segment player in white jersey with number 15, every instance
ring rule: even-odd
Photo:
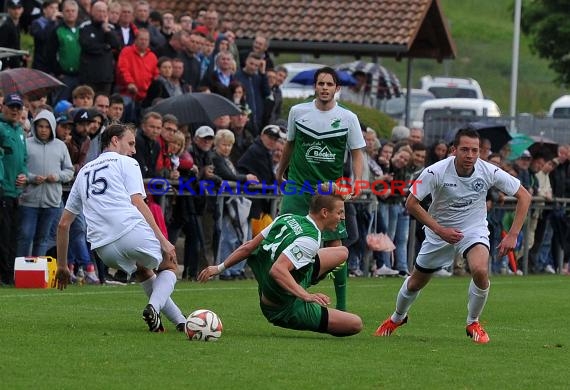
[[[71,190],[64,212],[58,226],[57,237],[58,265],[56,280],[60,289],[64,289],[69,282],[70,273],[67,267],[67,251],[69,239],[69,227],[77,215],[83,212],[87,223],[87,239],[105,264],[112,268],[121,269],[129,275],[136,272],[136,277],[149,299],[142,315],[151,332],[164,332],[160,316],[161,311],[174,323],[180,332],[184,329],[185,317],[170,297],[176,282],[175,272],[177,268],[175,248],[161,232],[144,200],[146,196],[141,172],[137,161],[131,157],[135,152],[135,137],[133,128],[122,125],[112,125],[103,132],[101,138],[102,153],[98,158],[85,165],[79,172]]]
[[[472,277],[468,291],[468,310],[466,332],[476,343],[484,344],[489,342],[489,337],[478,321],[485,305],[489,291],[490,285],[488,274],[489,242],[486,215],[486,192],[493,186],[508,195],[517,198],[517,202],[514,221],[507,235],[498,246],[499,255],[503,256],[516,245],[517,237],[523,225],[531,200],[531,196],[518,180],[495,166],[479,159],[479,135],[476,130],[465,128],[458,131],[454,140],[454,155],[427,167],[419,176],[406,202],[406,207],[410,214],[425,226],[426,236],[416,260],[413,272],[404,282],[398,294],[395,311],[376,331],[375,336],[389,336],[400,326],[407,322],[409,310],[421,290],[429,281],[435,271],[452,264],[455,254],[459,254],[467,259]],[[420,203],[430,193],[433,201],[427,212],[423,209]]]

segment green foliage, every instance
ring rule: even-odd
[[[341,101],[340,104],[347,108],[356,114],[361,122],[367,126],[373,128],[377,133],[380,138],[389,138],[392,129],[396,124],[390,117],[378,111],[378,110],[351,103]],[[297,99],[285,98],[283,103],[282,114],[283,118],[287,119],[288,114],[291,107],[306,100],[302,99]]]
[[[541,58],[548,60],[552,69],[557,73],[557,80],[566,85],[570,84],[570,59],[568,55],[570,51],[570,27],[567,21],[570,14],[568,7],[568,2],[532,1],[526,1],[524,5],[522,17],[522,30],[531,37],[531,46]]]
[[[224,327],[223,335],[217,343],[190,342],[169,323],[165,323],[166,334],[150,334],[140,316],[147,299],[139,286],[72,286],[67,291],[0,288],[0,311],[3,317],[0,332],[0,376],[4,389],[148,389],[201,388],[224,389],[507,389],[567,389],[568,323],[570,284],[565,276],[504,277],[493,277],[491,293],[482,319],[492,341],[486,346],[475,345],[465,334],[466,296],[469,278],[434,279],[422,292],[411,312],[409,323],[388,338],[372,337],[374,330],[393,310],[396,295],[402,283],[400,278],[367,278],[349,279],[348,308],[362,317],[365,327],[359,335],[345,338],[281,329],[267,323],[259,309],[256,283],[252,281],[211,282],[204,285],[190,282],[179,282],[173,297],[185,313],[201,308],[211,309],[221,317]],[[326,279],[312,289],[335,297],[332,283]]]

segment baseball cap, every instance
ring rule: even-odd
[[[281,134],[279,127],[276,125],[266,125],[262,130],[262,134],[265,134],[271,137],[276,139],[280,138],[280,132]]]
[[[13,93],[8,95],[4,98],[4,105],[9,106],[17,106],[21,108],[24,104],[22,98],[19,94]]]
[[[55,114],[58,115],[66,112],[72,107],[72,103],[66,100],[61,100],[55,105],[54,110]]]
[[[92,122],[93,121],[93,117],[91,113],[87,110],[82,108],[83,109],[78,109],[74,115],[74,123],[88,122]]]
[[[524,150],[521,155],[520,158],[530,158],[528,159],[532,158],[532,157],[531,153],[528,150]]]
[[[9,8],[18,8],[23,7],[23,0],[7,0],[6,3],[6,7]]]
[[[196,131],[195,135],[200,138],[213,137],[215,136],[214,130],[211,127],[207,126],[200,126]]]
[[[72,118],[66,114],[59,114],[56,119],[56,123],[61,124],[73,124],[74,122]]]
[[[243,104],[238,106],[242,114],[249,115],[250,115],[252,111],[251,110],[247,104]]]

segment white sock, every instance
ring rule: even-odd
[[[397,297],[396,306],[396,310],[391,317],[392,321],[397,323],[403,321],[407,314],[411,306],[416,299],[420,291],[413,292],[408,290],[407,286],[409,277],[407,277],[404,281],[400,290]]]
[[[468,296],[468,308],[467,325],[479,321],[479,317],[482,312],[486,302],[489,293],[490,285],[490,281],[488,288],[483,290],[476,286],[473,280],[471,280],[469,285]]]
[[[175,325],[186,322],[186,319],[177,305],[173,301],[169,296],[164,306],[160,311],[153,305],[155,309],[165,315],[167,319]],[[150,298],[153,292],[153,287],[154,281],[158,278],[154,274],[152,277],[140,283],[146,295]]]

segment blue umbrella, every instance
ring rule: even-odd
[[[318,68],[315,69],[311,69],[300,72],[292,78],[290,82],[303,85],[314,85],[314,77],[316,72]],[[352,75],[345,71],[340,70],[336,70],[337,75],[340,81],[340,86],[352,86],[356,85],[356,81]]]

